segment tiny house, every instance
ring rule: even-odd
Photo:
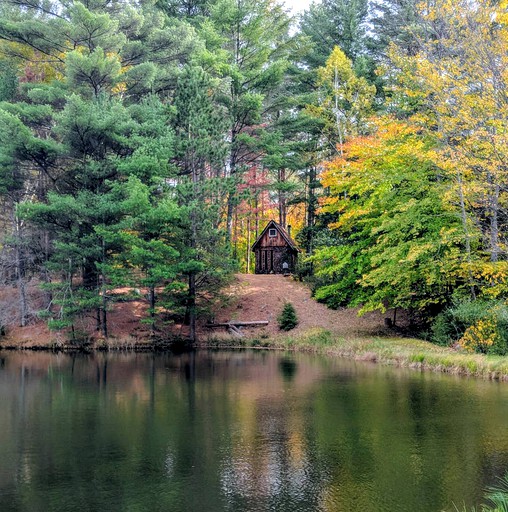
[[[297,261],[299,250],[287,231],[283,227],[272,220],[267,225],[251,248],[255,255],[255,274],[282,274],[286,272],[294,272]]]

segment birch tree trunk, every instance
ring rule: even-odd
[[[492,262],[498,262],[500,250],[499,243],[499,203],[500,187],[498,183],[495,183],[489,199],[490,219],[490,258]],[[492,177],[489,177],[489,181],[492,181]]]
[[[471,298],[476,301],[476,295],[473,276],[470,266],[472,261],[471,254],[471,243],[466,211],[464,194],[462,177],[459,171],[457,174],[457,180],[459,192],[460,207],[461,215],[461,219],[463,227],[465,240],[466,258],[469,267],[468,271],[470,288]]]
[[[20,326],[24,327],[27,323],[28,310],[26,293],[25,272],[25,266],[23,246],[23,234],[21,221],[16,213],[16,204],[14,204],[12,208],[12,219],[14,238],[15,264],[15,273],[18,292],[18,302],[19,308]]]

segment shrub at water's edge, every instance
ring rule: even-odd
[[[439,345],[457,344],[468,352],[495,355],[506,355],[508,351],[508,308],[504,302],[496,300],[463,300],[446,309],[435,318],[432,327],[431,341]]]

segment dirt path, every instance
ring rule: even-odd
[[[236,283],[231,287],[232,304],[216,313],[215,323],[226,322],[231,320],[248,321],[267,320],[270,324],[265,328],[249,329],[249,335],[267,335],[271,337],[280,334],[277,322],[277,317],[280,313],[285,302],[291,302],[295,307],[300,324],[291,333],[300,334],[315,328],[323,328],[345,337],[352,337],[360,335],[390,334],[394,333],[384,328],[384,317],[393,317],[393,310],[383,314],[378,312],[368,313],[362,317],[357,317],[357,310],[346,309],[338,310],[331,310],[311,298],[311,293],[307,286],[290,278],[279,275],[248,275],[242,274],[237,276]],[[210,329],[202,329],[202,334],[210,336]]]

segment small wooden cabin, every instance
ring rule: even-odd
[[[297,261],[299,250],[287,231],[280,225],[272,220],[267,225],[251,248],[255,255],[255,274],[284,274],[284,263],[288,264],[287,272],[294,272]]]

